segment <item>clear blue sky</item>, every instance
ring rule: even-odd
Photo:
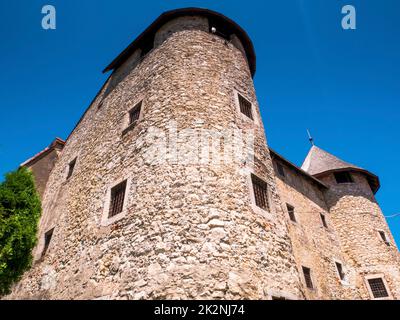
[[[0,4],[1,73],[0,82],[0,174],[14,169],[22,162],[44,148],[57,136],[66,138],[107,77],[100,71],[161,13],[174,8],[193,6],[203,7],[219,11],[239,23],[248,33],[254,42],[257,58],[256,88],[270,146],[297,164],[301,164],[309,148],[305,128],[310,129],[318,146],[348,161],[368,169],[380,176],[382,186],[377,197],[386,216],[400,212],[398,185],[400,181],[400,171],[396,168],[400,161],[400,107],[400,0],[341,0],[219,1],[192,1],[70,0],[2,0]],[[46,4],[53,4],[57,10],[57,30],[47,32],[41,28],[41,7]],[[357,31],[344,31],[341,27],[341,7],[346,4],[353,4],[357,10]],[[400,244],[400,217],[387,219],[396,238]]]

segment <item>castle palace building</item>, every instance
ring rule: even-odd
[[[66,141],[57,138],[48,148],[22,164],[33,171],[42,202],[42,214],[33,266],[14,287],[9,299],[400,299],[400,256],[394,240],[375,197],[380,185],[379,178],[367,170],[346,162],[313,145],[300,169],[268,146],[253,83],[256,66],[256,57],[251,40],[241,27],[223,15],[206,9],[186,8],[163,13],[104,69],[111,74]]]

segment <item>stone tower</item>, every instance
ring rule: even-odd
[[[370,172],[354,165],[346,162],[313,145],[303,165],[303,169],[330,187],[325,193],[326,202],[330,212],[330,216],[341,244],[342,252],[349,267],[349,281],[354,287],[353,298],[360,299],[369,299],[371,295],[370,287],[377,278],[382,279],[386,287],[392,289],[387,295],[399,297],[400,272],[399,253],[395,243],[382,212],[374,196],[380,186],[379,178]]]
[[[104,70],[112,73],[67,140],[63,151],[50,175],[43,198],[43,214],[40,224],[39,243],[35,251],[36,264],[15,288],[11,297],[86,299],[227,298],[267,299],[274,295],[303,299],[303,291],[275,183],[274,172],[252,80],[255,70],[255,53],[249,37],[236,23],[221,14],[205,9],[189,8],[166,12],[156,20]],[[242,143],[244,131],[254,144],[243,143],[246,156],[237,160],[219,161],[204,161],[204,147],[216,144],[221,152]]]

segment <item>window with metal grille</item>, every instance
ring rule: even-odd
[[[133,125],[134,124],[139,120],[140,116],[141,109],[142,103],[143,102],[139,102],[129,113],[129,125]]]
[[[239,104],[241,112],[251,119],[253,120],[252,108],[252,104],[245,98],[242,95],[238,94]]]
[[[263,209],[268,210],[268,188],[267,183],[262,180],[254,175],[251,176],[252,180],[253,190],[254,194],[255,202],[257,206]]]
[[[348,172],[338,172],[334,173],[335,178],[337,183],[339,184],[348,183],[352,183],[353,181],[351,174]]]
[[[379,231],[380,236],[383,241],[384,241],[387,246],[390,246],[390,242],[388,240],[384,231]]]
[[[345,280],[345,275],[342,264],[338,262],[335,262],[336,266],[339,276],[340,280]]]
[[[294,209],[295,211],[294,207],[288,204],[286,204],[288,213],[289,215],[290,220],[294,222],[296,222],[295,212]]]
[[[76,157],[74,160],[69,163],[68,169],[67,180],[72,176],[76,163]]]
[[[326,218],[324,214],[320,213],[321,221],[324,227],[327,228],[328,228],[327,221],[326,223]]]
[[[277,164],[277,169],[280,176],[285,177],[285,172],[283,167],[282,164],[278,163]]]
[[[42,253],[42,257],[44,257],[49,247],[51,240],[53,234],[54,228],[45,233],[44,238],[44,247]]]
[[[111,198],[109,212],[109,218],[114,216],[122,212],[123,211],[123,207],[127,182],[126,180],[111,189]]]
[[[312,289],[314,288],[311,276],[311,269],[303,266],[302,268],[304,276],[305,281],[307,288]]]
[[[382,278],[377,278],[373,279],[368,279],[368,283],[370,287],[372,293],[375,299],[376,298],[382,298],[389,297],[389,295],[384,282]]]

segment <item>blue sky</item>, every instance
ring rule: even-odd
[[[270,146],[293,162],[300,164],[310,148],[305,129],[310,129],[318,146],[348,161],[368,169],[380,176],[382,187],[376,196],[386,216],[400,212],[398,185],[400,174],[395,165],[400,164],[399,132],[400,108],[400,22],[398,18],[400,2],[396,0],[354,0],[206,1],[182,1],[64,0],[2,0],[0,4],[1,71],[0,84],[0,175],[15,168],[22,162],[47,146],[56,136],[66,138],[107,77],[100,71],[161,13],[174,8],[193,6],[204,7],[218,11],[233,19],[245,29],[253,40],[257,56],[256,88],[268,139]],[[55,5],[57,12],[57,30],[47,32],[41,28],[41,8],[46,4]],[[357,30],[342,30],[341,25],[341,7],[347,4],[355,5],[357,12]],[[387,219],[396,240],[400,244],[400,217]]]

